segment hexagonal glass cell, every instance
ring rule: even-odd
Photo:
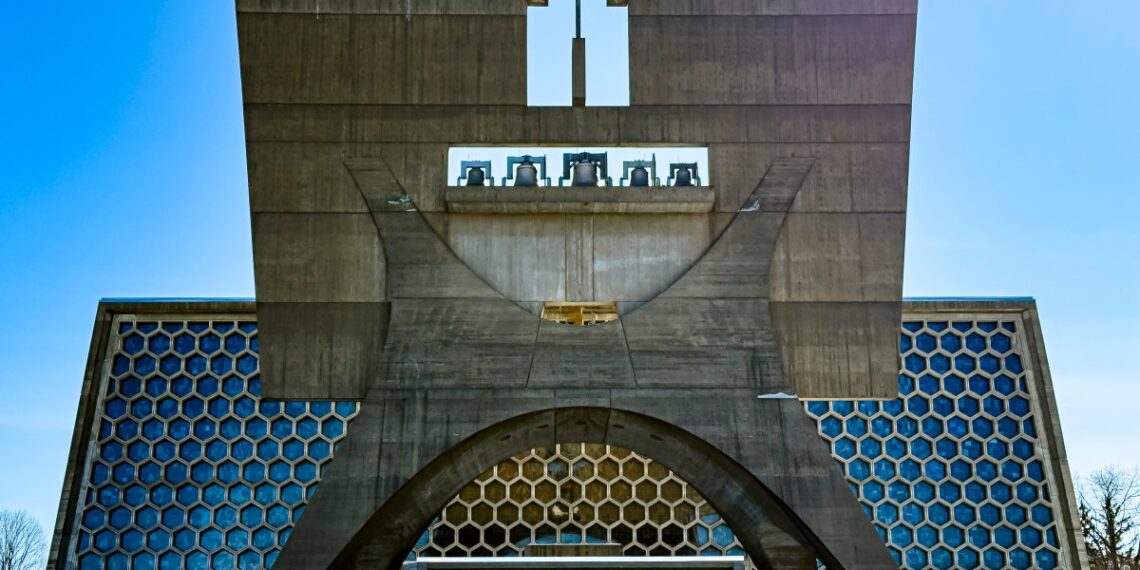
[[[192,507],[188,512],[188,522],[191,527],[201,530],[207,528],[211,521],[211,513],[209,509],[201,506]]]
[[[224,348],[226,352],[232,355],[236,355],[245,350],[247,343],[246,337],[242,334],[238,333],[233,333],[226,336],[224,340]]]
[[[208,361],[206,357],[198,354],[193,354],[184,361],[184,368],[187,374],[192,377],[198,377],[204,374],[208,368]]]
[[[252,355],[247,354],[236,358],[236,371],[243,375],[248,376],[256,373],[258,369],[258,362],[256,357]]]
[[[913,396],[907,399],[907,410],[916,417],[920,417],[929,412],[930,408],[929,402],[926,398],[919,396]]]
[[[1001,509],[992,503],[984,503],[978,510],[980,520],[991,527],[1001,522]]]
[[[973,468],[967,461],[960,459],[953,461],[950,465],[950,469],[951,477],[959,481],[966,482],[972,479],[973,475]]]
[[[953,333],[948,332],[940,336],[939,341],[941,348],[948,353],[952,354],[961,350],[962,346],[962,341],[961,337]]]
[[[1032,504],[1038,499],[1038,490],[1034,485],[1028,482],[1024,482],[1017,485],[1016,490],[1016,495],[1019,501],[1026,504]]]
[[[889,438],[885,443],[885,451],[888,456],[895,459],[900,459],[904,457],[908,454],[908,449],[905,440],[897,437]]]
[[[975,550],[971,548],[965,548],[958,551],[957,556],[958,566],[965,569],[971,569],[978,568],[980,564],[980,554]]]
[[[880,456],[882,452],[882,444],[876,440],[868,438],[860,441],[859,446],[859,450],[862,455],[870,459],[874,459]]]
[[[883,438],[890,436],[893,432],[893,422],[887,417],[880,416],[874,418],[871,423],[872,433],[878,437]]]
[[[150,531],[147,535],[147,545],[151,550],[158,551],[163,551],[170,547],[171,543],[170,533],[162,528]]]
[[[1010,504],[1005,507],[1005,520],[1012,524],[1020,526],[1024,525],[1028,519],[1026,509],[1020,505],[1014,504]]]
[[[896,417],[904,411],[904,402],[900,399],[895,399],[882,402],[882,413],[889,417],[886,418],[879,418],[889,421],[890,417]],[[889,431],[886,435],[889,435]]]
[[[898,435],[909,438],[915,436],[918,432],[918,423],[914,418],[907,416],[897,418],[895,424]]]
[[[977,476],[984,481],[991,481],[997,477],[997,466],[992,462],[988,460],[983,460],[976,463],[975,468],[975,472]]]
[[[834,442],[834,447],[833,451],[836,456],[845,459],[849,459],[855,455],[855,442],[847,438],[842,438]]]
[[[182,529],[174,532],[174,543],[177,550],[184,552],[191,550],[197,545],[197,533],[190,529]]]
[[[1011,337],[1003,333],[998,333],[990,336],[990,344],[992,349],[1003,354],[1009,352],[1011,349]]]
[[[1015,354],[1005,357],[1005,368],[1006,370],[1015,374],[1019,374],[1023,372],[1023,369],[1020,357]]]
[[[917,459],[923,460],[930,457],[933,452],[933,447],[930,441],[924,438],[920,437],[910,441],[910,448],[911,456]]]
[[[851,480],[856,481],[861,481],[866,479],[870,473],[870,467],[868,463],[860,459],[855,459],[848,466],[848,474]]]
[[[902,547],[910,545],[913,541],[913,533],[909,527],[901,525],[897,525],[890,530],[890,542],[895,545]]]
[[[942,354],[936,354],[930,357],[930,369],[940,374],[945,374],[951,370],[951,358]]]
[[[1028,415],[1030,410],[1030,406],[1028,400],[1021,396],[1015,396],[1009,399],[1009,412],[1019,417],[1024,417]]]
[[[1012,491],[1009,485],[1001,482],[996,482],[990,485],[990,497],[995,501],[1003,504],[1009,501],[1012,496]]]
[[[1003,396],[1007,396],[1017,389],[1017,382],[1013,380],[1010,376],[1003,374],[994,376],[994,389]],[[1000,361],[994,357],[995,362],[995,366],[1000,366]]]
[[[934,439],[943,434],[944,428],[943,421],[935,417],[927,417],[922,420],[921,424],[923,433],[928,437]]]
[[[214,511],[214,522],[216,527],[228,528],[235,525],[237,522],[237,510],[230,506],[226,505],[222,505]]]
[[[215,478],[215,467],[209,463],[204,461],[200,461],[191,465],[190,474],[191,472],[191,479],[197,483],[204,484],[209,482]]]
[[[1043,543],[1041,531],[1031,526],[1020,528],[1020,543],[1025,546],[1032,548],[1035,548],[1039,546]]]
[[[310,461],[305,460],[298,463],[297,464],[294,471],[294,477],[299,481],[303,483],[308,483],[314,481],[317,476],[317,469],[315,464]]]
[[[874,473],[877,478],[881,480],[888,480],[894,477],[896,470],[895,464],[889,460],[885,459],[880,459],[874,463]]]
[[[987,353],[981,356],[978,360],[978,367],[984,372],[991,374],[997,373],[1001,368],[1001,360],[997,356]]]
[[[852,401],[844,400],[832,401],[832,409],[838,416],[845,417],[851,415],[854,411],[854,404]]]
[[[971,430],[977,437],[988,438],[994,434],[994,422],[984,417],[976,417],[971,422]]]
[[[989,530],[980,526],[974,526],[969,529],[967,533],[969,543],[973,546],[980,548],[988,545],[991,541],[991,536]]]
[[[935,350],[937,343],[934,336],[928,333],[924,332],[915,337],[915,347],[922,352],[929,353]]]
[[[817,419],[827,413],[830,408],[826,401],[815,400],[806,402],[806,408],[809,414],[817,418]]]
[[[867,421],[860,417],[851,417],[846,422],[846,430],[851,436],[858,437],[864,436],[867,432]]]
[[[1005,554],[1001,551],[995,548],[991,548],[984,551],[983,558],[985,567],[992,570],[1001,570],[1006,567],[1006,561]]]
[[[111,374],[115,377],[120,377],[130,371],[131,362],[130,359],[122,355],[116,355],[112,361],[112,367]]]

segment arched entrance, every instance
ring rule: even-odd
[[[534,449],[517,454],[482,473],[459,492],[439,514],[418,541],[409,558],[428,557],[491,557],[529,555],[571,546],[573,551],[596,555],[651,556],[744,555],[744,549],[720,514],[705,500],[698,490],[663,464],[625,448],[595,443],[563,443],[551,448]]]
[[[481,473],[525,449],[552,448],[560,443],[586,440],[633,450],[658,461],[682,479],[693,485],[736,533],[746,553],[759,568],[798,569],[814,568],[816,559],[822,559],[831,568],[844,568],[793,511],[745,468],[717,448],[690,433],[668,423],[637,413],[607,408],[563,408],[529,413],[491,425],[441,454],[408,480],[369,518],[332,564],[339,568],[393,568],[402,562],[440,510]]]

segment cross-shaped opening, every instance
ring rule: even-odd
[[[528,0],[527,25],[527,40],[528,106],[629,106],[629,65],[628,12],[622,0]],[[574,72],[576,62],[583,68],[576,87]],[[578,57],[573,54],[574,50],[582,50]]]

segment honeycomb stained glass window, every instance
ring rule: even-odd
[[[588,444],[560,444],[554,449],[536,449],[520,454],[489,469],[461,491],[422,537],[410,556],[519,556],[532,544],[618,544],[626,556],[745,555],[743,550],[728,526],[696,490],[661,464],[619,447]]]
[[[260,402],[255,323],[237,318],[142,320],[120,315],[112,340],[71,540],[79,568],[192,569],[264,568],[272,566],[358,408],[353,402]],[[1060,549],[1044,453],[1035,422],[1032,376],[1023,369],[1016,321],[961,321],[911,320],[904,324],[899,344],[904,365],[899,377],[900,399],[887,401],[814,401],[804,403],[876,530],[902,568],[1058,568]],[[447,506],[417,544],[413,553],[436,556],[513,555],[533,543],[620,542],[627,554],[742,554],[738,540],[695,490],[651,460],[622,449],[571,443],[549,450],[528,450],[481,475]]]
[[[104,380],[103,398],[79,512],[76,552],[80,569],[257,569],[271,567],[333,453],[357,407],[356,403],[259,401],[258,340],[253,321],[133,321],[120,318],[112,348],[109,375]]]
[[[899,378],[901,399],[889,401],[814,401],[806,404],[868,517],[902,568],[1057,569],[1060,547],[1032,403],[1032,389],[1019,350],[1016,321],[926,321],[905,322],[899,344],[904,366]]]

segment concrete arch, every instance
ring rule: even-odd
[[[682,428],[641,413],[602,407],[571,407],[530,412],[494,424],[456,444],[422,468],[384,502],[344,547],[331,566],[337,568],[396,568],[431,521],[459,490],[486,469],[521,451],[571,441],[588,441],[626,447],[665,465],[696,488],[723,517],[736,534],[752,559],[760,568],[814,568],[816,557],[825,561],[830,568],[845,568],[802,519],[782,500],[746,468],[712,444]]]

